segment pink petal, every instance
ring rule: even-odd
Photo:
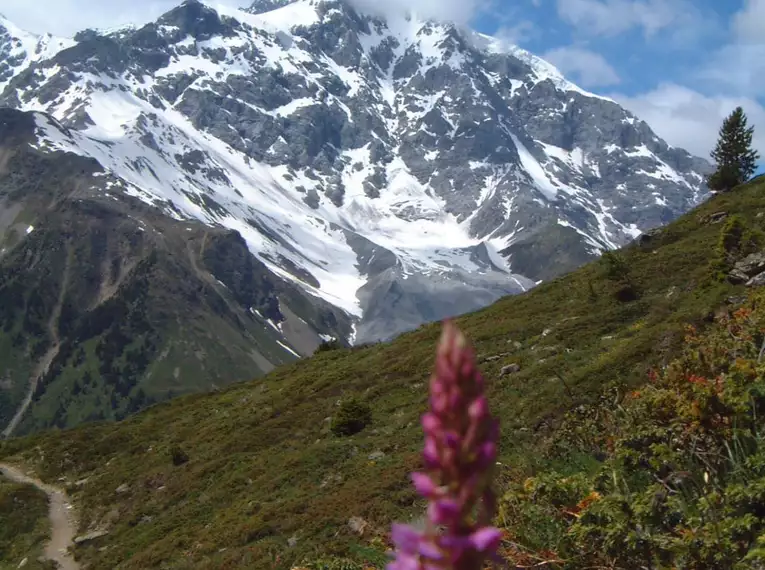
[[[427,435],[432,435],[436,433],[440,430],[441,426],[441,422],[435,414],[429,412],[423,415],[421,421],[423,429]]]
[[[420,542],[423,538],[423,534],[411,526],[398,523],[393,523],[391,529],[391,538],[398,550],[404,553],[413,554],[417,552],[419,547]]]
[[[431,497],[437,492],[437,486],[427,474],[415,472],[411,474],[411,478],[417,492],[424,497]]]
[[[419,545],[419,553],[424,557],[428,559],[437,561],[444,559],[444,553],[440,550],[438,546],[428,541],[421,541]]]
[[[449,499],[442,499],[429,504],[428,510],[428,517],[436,525],[453,523],[460,514],[460,506],[456,501]]]
[[[447,412],[449,408],[449,399],[446,393],[442,393],[440,394],[433,394],[430,399],[430,406],[432,411],[436,414],[443,414]]]
[[[480,420],[488,416],[488,404],[486,398],[481,396],[475,400],[471,403],[468,411],[469,417],[474,420]]]
[[[487,442],[482,444],[479,450],[477,458],[477,463],[483,468],[487,467],[496,461],[497,451],[496,445],[492,442]]]
[[[431,438],[427,438],[423,450],[423,458],[425,463],[428,468],[437,468],[440,464],[440,456],[438,448],[435,441]]]
[[[493,551],[497,549],[501,540],[501,533],[497,528],[491,527],[485,527],[473,533],[470,537],[470,542],[475,549],[481,552]]]
[[[444,441],[447,446],[452,449],[456,449],[460,447],[461,439],[457,433],[453,431],[447,431],[444,435]]]
[[[399,553],[398,552],[395,560],[388,563],[385,570],[420,570],[421,566],[417,556]]]

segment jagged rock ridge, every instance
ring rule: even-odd
[[[648,126],[611,100],[588,93],[566,80],[555,68],[521,49],[453,25],[423,21],[409,14],[384,20],[359,13],[342,0],[258,0],[249,11],[219,11],[195,0],[189,0],[152,23],[103,34],[93,31],[77,35],[75,44],[12,68],[0,104],[47,113],[57,121],[38,116],[40,145],[93,157],[126,185],[124,191],[160,208],[168,215],[238,230],[256,257],[271,271],[345,311],[356,320],[356,342],[385,338],[429,320],[467,311],[566,271],[686,211],[704,196],[703,177],[707,163],[661,141]]]

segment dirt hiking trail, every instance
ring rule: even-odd
[[[0,463],[0,474],[17,483],[33,485],[45,493],[49,499],[49,518],[51,525],[51,540],[45,545],[44,558],[57,562],[61,570],[80,570],[80,566],[68,551],[76,535],[76,517],[64,491],[25,474],[17,468],[8,464]]]

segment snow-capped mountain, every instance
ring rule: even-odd
[[[49,34],[42,36],[29,33],[19,28],[0,14],[0,93],[4,90],[10,79],[34,63],[53,57],[57,53],[76,44],[74,40],[66,38],[56,38]]]
[[[246,12],[188,0],[153,23],[106,32],[86,30],[70,41],[33,37],[0,20],[0,55],[0,105],[36,112],[39,148],[68,151],[93,158],[123,183],[124,190],[179,220],[193,219],[239,231],[255,256],[272,272],[355,317],[357,342],[388,337],[425,322],[475,309],[572,268],[688,210],[704,196],[703,177],[709,164],[661,141],[646,124],[610,100],[584,91],[565,79],[553,66],[521,49],[485,35],[405,14],[385,20],[360,13],[343,0],[259,0]]]

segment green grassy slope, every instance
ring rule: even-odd
[[[78,556],[96,568],[289,568],[298,561],[325,555],[370,556],[357,549],[369,546],[369,537],[386,530],[392,518],[407,519],[423,507],[411,490],[406,473],[419,464],[420,430],[418,420],[425,407],[428,380],[440,327],[434,323],[383,345],[319,352],[315,357],[276,370],[256,383],[238,385],[214,395],[184,397],[152,408],[120,424],[94,426],[3,442],[0,457],[28,465],[49,481],[64,475],[69,481],[88,480],[69,490],[82,512],[82,531],[100,527],[109,528],[111,534],[79,548]],[[490,384],[490,401],[502,424],[499,480],[520,480],[544,467],[543,452],[565,411],[596,400],[608,385],[633,386],[643,383],[649,366],[665,363],[678,353],[686,323],[704,326],[716,309],[745,288],[714,280],[711,267],[723,224],[710,222],[711,213],[739,214],[754,228],[765,222],[757,213],[765,210],[765,183],[757,183],[709,201],[641,244],[622,251],[638,299],[619,301],[624,286],[607,276],[603,263],[594,263],[521,296],[507,298],[482,311],[459,319],[459,324],[482,357],[494,357],[480,365]],[[372,406],[372,423],[356,436],[338,438],[328,429],[339,403],[354,396]],[[361,538],[348,524],[350,517],[361,517],[370,526]],[[178,445],[188,455],[188,462],[174,465],[171,450]],[[521,372],[500,376],[502,367],[518,363]]]
[[[27,559],[24,569],[41,570],[52,567],[38,561],[49,534],[48,507],[48,500],[45,494],[31,486],[13,483],[0,476],[0,570],[16,569],[23,560]]]

